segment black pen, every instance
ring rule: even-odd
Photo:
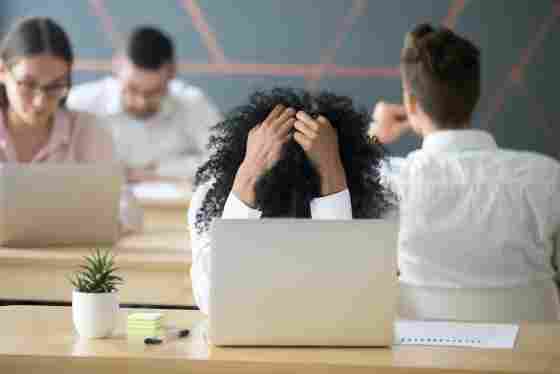
[[[181,329],[183,330],[178,330],[173,332],[167,333],[164,336],[160,337],[148,337],[144,339],[144,343],[150,345],[155,345],[172,340],[181,338],[185,337],[189,335],[190,331],[189,329]]]

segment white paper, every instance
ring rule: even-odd
[[[138,199],[143,200],[173,200],[186,199],[189,197],[186,192],[175,185],[170,183],[150,182],[142,182],[144,183],[139,183],[132,186],[132,190],[134,194]]]
[[[399,321],[395,323],[395,345],[427,345],[490,348],[513,349],[519,328],[519,325],[509,324],[463,323],[457,322],[434,321]]]

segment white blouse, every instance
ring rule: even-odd
[[[499,149],[491,135],[485,131],[471,129],[439,131],[425,137],[421,148],[397,163],[391,162],[382,168],[383,179],[398,196],[400,216],[399,255],[400,280],[405,284],[424,287],[475,288],[509,287],[526,286],[532,283],[554,279],[560,262],[558,250],[560,227],[560,163],[548,157],[534,153]]]
[[[195,225],[197,212],[201,209],[203,201],[213,182],[209,182],[198,187],[191,200],[188,215],[188,223],[190,231],[192,254],[191,278],[195,302],[203,313],[207,314],[210,285],[209,275],[210,271],[210,261],[211,239],[208,231],[199,233]],[[349,191],[347,189],[338,193],[314,199],[310,202],[311,215],[313,219],[352,219],[352,211]],[[226,201],[221,218],[234,219],[260,219],[262,212],[249,207],[236,197],[234,193],[230,193]]]

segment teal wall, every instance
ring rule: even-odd
[[[560,1],[550,0],[377,0],[193,0],[1,0],[0,5],[0,26],[4,29],[20,15],[51,16],[63,25],[70,34],[79,61],[107,63],[119,39],[136,24],[147,23],[159,25],[175,38],[180,59],[191,72],[182,71],[181,77],[203,88],[224,111],[240,103],[254,90],[278,85],[327,89],[352,96],[361,105],[371,108],[377,99],[400,100],[400,79],[394,74],[404,33],[418,22],[447,23],[482,47],[483,59],[483,96],[476,115],[476,126],[489,129],[496,137],[500,145],[511,148],[535,150],[560,158],[558,120],[560,107],[556,104],[557,68],[560,64],[560,52],[558,47],[560,24]],[[317,65],[325,55],[331,56],[330,63],[347,68],[359,68],[356,76],[327,73],[317,82],[310,82],[310,75],[291,69],[295,65]],[[216,53],[212,53],[194,24],[187,5],[198,7],[215,40]],[[104,64],[100,69],[76,69],[74,76],[75,83],[105,75]],[[391,148],[397,154],[406,153],[419,144],[412,135]],[[235,67],[209,71],[205,64],[212,63],[221,54]],[[376,74],[369,68],[389,68],[389,76]],[[271,64],[280,64],[277,70],[271,72]]]

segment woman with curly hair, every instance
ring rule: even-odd
[[[369,119],[365,110],[357,110],[350,98],[327,93],[312,94],[302,91],[278,88],[265,92],[257,92],[250,97],[248,104],[235,109],[226,116],[225,120],[214,127],[209,146],[211,157],[198,170],[195,181],[196,190],[191,202],[189,217],[193,257],[191,276],[195,299],[201,311],[208,312],[210,238],[208,230],[211,220],[216,217],[232,218],[289,217],[328,219],[378,218],[390,207],[379,179],[378,166],[384,154],[382,147],[368,142],[367,133]]]

